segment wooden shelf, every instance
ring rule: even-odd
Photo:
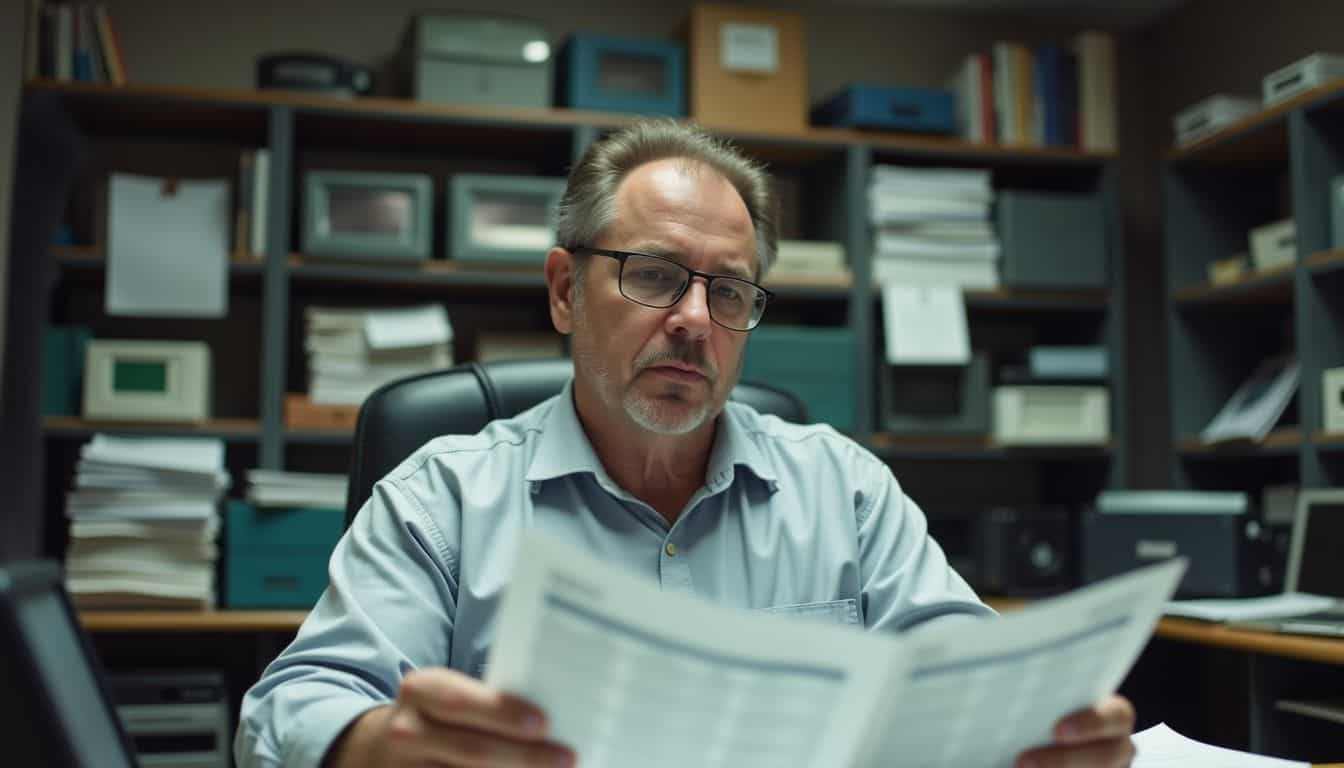
[[[541,131],[559,132],[583,126],[603,130],[625,126],[640,118],[627,115],[558,108],[519,108],[437,104],[387,98],[340,99],[292,92],[154,85],[113,86],[36,80],[27,84],[28,90],[58,93],[74,106],[80,121],[111,132],[147,131],[164,133],[196,123],[211,124],[261,136],[265,128],[265,111],[272,107],[292,107],[299,119],[298,132],[305,136],[304,115],[342,121],[343,130],[325,132],[344,141],[377,137],[411,143],[453,143],[463,138],[456,133],[444,134],[442,126],[472,127],[487,144],[498,144]],[[887,156],[916,157],[993,166],[1016,165],[1098,166],[1113,159],[1115,153],[1098,153],[1059,148],[1043,148],[975,144],[957,139],[820,127],[774,131],[753,131],[710,125],[709,130],[727,138],[768,162],[808,162],[842,153],[852,146],[864,146]],[[103,108],[111,102],[117,109]]]
[[[1212,444],[1204,444],[1198,436],[1189,436],[1179,441],[1175,449],[1180,455],[1192,458],[1225,458],[1281,457],[1296,456],[1302,439],[1300,430],[1296,427],[1284,427],[1273,431],[1262,441],[1258,443],[1247,441],[1234,441]]]
[[[1313,254],[1307,258],[1306,263],[1309,272],[1315,275],[1326,275],[1344,272],[1344,249],[1335,249],[1335,250],[1320,252]]]
[[[43,430],[49,437],[85,438],[101,432],[153,436],[217,437],[229,441],[254,441],[259,438],[260,426],[258,419],[214,419],[197,424],[122,422],[118,421],[93,421],[71,416],[43,416]]]
[[[211,632],[222,633],[274,632],[287,633],[296,631],[307,615],[307,611],[215,610],[204,611],[124,610],[80,610],[78,616],[85,631],[93,633]]]
[[[877,456],[885,460],[995,460],[999,461],[1032,460],[1093,461],[1109,459],[1113,450],[1110,445],[1069,445],[1005,446],[996,444],[990,437],[913,436],[890,433],[878,433],[871,436],[867,445]]]
[[[1169,151],[1167,159],[1176,164],[1209,167],[1228,167],[1250,169],[1286,169],[1288,156],[1287,115],[1298,108],[1336,99],[1344,89],[1344,80],[1336,80],[1306,92],[1294,98],[1246,117],[1205,138],[1186,146]]]
[[[63,269],[82,271],[101,271],[106,268],[107,262],[103,247],[99,245],[92,246],[53,246],[51,253],[56,265]],[[244,275],[260,275],[265,267],[264,262],[253,254],[243,253],[230,254],[229,265],[230,273],[235,276]]]
[[[1325,452],[1344,452],[1344,433],[1329,433],[1322,431],[1317,431],[1313,436],[1313,442],[1320,451]]]
[[[1286,266],[1251,274],[1237,281],[1224,284],[1202,283],[1181,288],[1172,293],[1172,300],[1180,306],[1232,306],[1282,304],[1290,304],[1293,299],[1293,265]]]

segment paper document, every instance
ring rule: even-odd
[[[364,318],[364,332],[369,348],[373,350],[383,350],[422,347],[449,342],[453,339],[453,332],[445,309],[440,303],[423,306],[401,309],[369,310]]]
[[[899,764],[964,768],[1009,766],[1020,751],[1049,742],[1052,726],[1061,716],[1092,704],[1114,690],[1148,639],[1162,607],[1185,570],[1185,560],[1171,560],[1030,607],[1004,618],[979,620],[981,631],[967,631],[967,622],[936,625],[896,637],[728,608],[689,596],[665,593],[655,584],[533,530],[522,543],[514,576],[501,608],[497,637],[487,667],[487,683],[533,700],[550,715],[554,738],[574,748],[584,766],[870,766]]]
[[[1329,610],[1339,602],[1337,598],[1303,593],[1283,593],[1264,597],[1236,599],[1208,599],[1173,601],[1164,608],[1167,615],[1216,622],[1231,622],[1273,620]]]
[[[230,230],[230,183],[224,180],[166,182],[162,179],[114,173],[110,181],[108,223],[108,271],[105,292],[107,314],[125,316],[224,317],[228,312],[228,258]]]
[[[1310,768],[1308,763],[1266,757],[1205,744],[1188,738],[1171,729],[1163,723],[1135,734],[1132,740],[1138,752],[1132,764],[1132,768]]]
[[[886,361],[893,365],[967,365],[970,361],[971,353],[967,318],[963,294],[960,288],[954,285],[924,286],[889,283],[883,287],[883,309]]]

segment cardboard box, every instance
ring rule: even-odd
[[[284,410],[286,427],[292,429],[353,430],[356,424],[360,407],[353,405],[326,405],[313,403],[307,394],[286,394]]]
[[[685,31],[689,61],[690,116],[699,123],[713,128],[773,132],[803,131],[807,128],[808,100],[806,41],[802,17],[799,13],[698,3],[691,10]]]

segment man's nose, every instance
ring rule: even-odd
[[[672,308],[667,320],[668,332],[674,335],[684,334],[693,339],[701,339],[708,335],[712,321],[709,314],[707,281],[700,277],[693,277],[684,294]]]

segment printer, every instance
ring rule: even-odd
[[[1189,559],[1189,566],[1176,591],[1177,598],[1234,598],[1261,595],[1271,592],[1283,567],[1276,562],[1273,532],[1261,519],[1246,493],[1239,492],[1165,491],[1103,491],[1082,517],[1081,556],[1084,581],[1089,584],[1161,560],[1182,556]]]
[[[230,713],[224,675],[214,671],[185,671],[116,672],[108,675],[109,686],[119,716],[134,747],[139,764],[147,768],[230,768]]]

